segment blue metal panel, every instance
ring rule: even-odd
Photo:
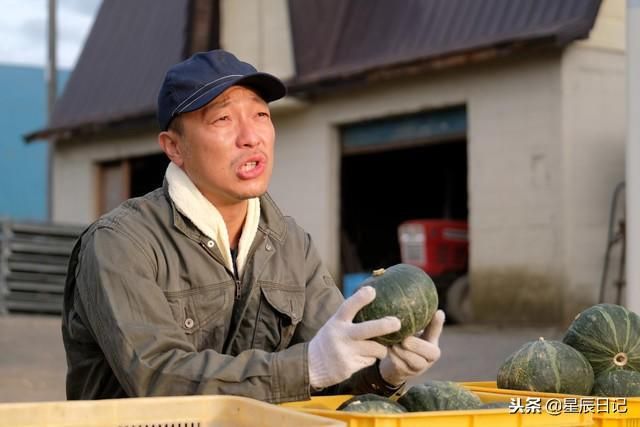
[[[48,143],[42,142],[26,144],[23,139],[23,135],[36,129],[42,128],[46,121],[46,85],[44,75],[44,69],[35,67],[4,65],[0,67],[0,128],[2,132],[0,136],[0,215],[22,220],[45,220],[47,216]],[[60,71],[58,75],[59,88],[62,88],[69,75],[69,71]]]
[[[425,112],[406,116],[388,118],[346,126],[342,130],[342,140],[345,151],[351,151],[379,146],[385,146],[410,142],[431,141],[465,135],[467,128],[466,108],[463,106]]]

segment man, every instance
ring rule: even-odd
[[[266,191],[272,173],[275,133],[267,103],[285,96],[285,86],[275,77],[258,71],[227,52],[218,50],[196,54],[168,70],[158,97],[159,144],[170,160],[163,187],[139,198],[129,200],[91,225],[77,242],[70,261],[64,299],[63,336],[68,362],[67,391],[68,399],[91,399],[159,395],[218,394],[242,395],[275,403],[308,399],[311,393],[393,394],[411,377],[422,373],[439,358],[438,340],[444,319],[440,311],[422,338],[412,337],[389,349],[369,339],[400,329],[397,317],[352,324],[356,312],[375,298],[375,290],[366,286],[344,302],[308,235],[291,218],[283,216]]]

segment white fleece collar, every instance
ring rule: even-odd
[[[172,162],[170,162],[165,174],[169,187],[169,194],[177,209],[184,215],[204,234],[216,243],[228,268],[233,272],[233,266],[227,228],[223,219],[216,207],[203,196],[184,171]],[[250,198],[248,202],[247,213],[238,246],[236,262],[238,270],[237,274],[241,279],[249,250],[257,232],[260,216],[260,205],[259,198]]]

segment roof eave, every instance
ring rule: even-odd
[[[288,92],[293,95],[312,94],[361,84],[423,74],[427,72],[480,63],[510,56],[525,50],[530,51],[534,49],[562,48],[565,44],[559,44],[557,37],[539,37],[541,38],[508,42],[486,47],[482,47],[430,57],[425,57],[401,63],[388,64],[364,69],[339,72],[316,77],[292,79],[287,82]]]
[[[23,135],[24,140],[28,143],[34,142],[38,140],[50,140],[61,141],[83,136],[88,136],[107,131],[114,132],[137,130],[154,126],[155,122],[155,112],[147,111],[103,119],[89,122],[58,127],[45,128]]]
[[[435,56],[419,58],[402,63],[387,64],[379,66],[333,73],[309,78],[294,78],[286,82],[289,94],[295,96],[303,96],[396,78],[418,75],[427,72],[480,63],[510,56],[525,50],[552,48],[560,49],[578,38],[586,38],[591,27],[581,22],[587,32],[580,37],[562,37],[557,35],[511,41],[489,46]],[[149,125],[155,118],[155,112],[145,111],[95,121],[52,128],[46,128],[24,135],[25,142],[32,142],[38,140],[65,140],[84,135],[94,135],[98,132],[137,129]]]

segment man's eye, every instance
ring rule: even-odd
[[[230,117],[225,115],[225,116],[218,117],[213,120],[213,122],[226,121],[227,121],[231,118]]]
[[[269,114],[266,112],[260,112],[259,111],[258,116],[263,117],[269,117]]]

